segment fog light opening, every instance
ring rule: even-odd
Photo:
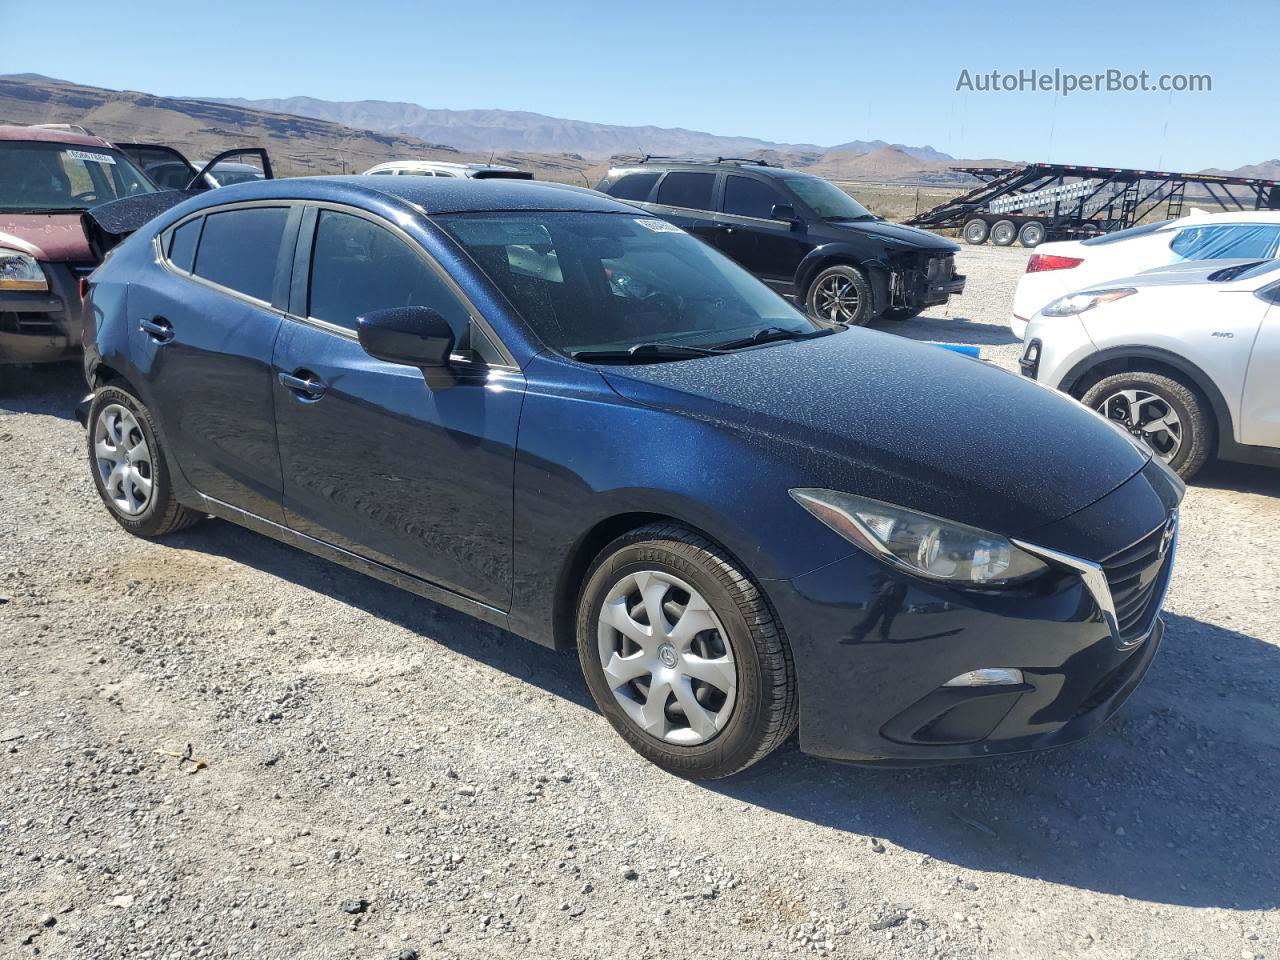
[[[964,673],[946,682],[943,686],[948,687],[969,687],[1007,685],[1018,685],[1024,683],[1023,672],[1017,668],[983,668]]]

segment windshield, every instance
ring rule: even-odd
[[[491,214],[457,214],[434,218],[466,250],[547,345],[563,353],[629,349],[640,344],[663,343],[694,347],[711,347],[749,335],[767,326],[809,335],[819,327],[737,265],[678,228],[662,220],[607,213],[503,212]]]
[[[0,141],[0,211],[11,213],[36,212],[78,212],[108,201],[124,197],[156,192],[157,188],[121,154],[105,148],[41,142]]]
[[[805,176],[779,178],[781,183],[788,188],[805,204],[824,220],[851,220],[872,218],[874,216],[854,198],[830,182],[817,177]]]

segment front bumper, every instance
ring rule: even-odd
[[[56,362],[72,355],[80,349],[83,326],[82,305],[79,293],[79,280],[94,269],[90,264],[41,263],[49,285],[48,291],[0,293],[0,364],[22,364]]]
[[[1054,562],[1050,573],[1025,590],[974,592],[954,589],[902,574],[860,553],[790,581],[765,583],[791,644],[800,688],[802,750],[827,758],[863,763],[914,765],[965,760],[1053,747],[1084,738],[1105,723],[1139,684],[1154,658],[1165,629],[1158,615],[1172,562],[1172,550],[1153,573],[1151,603],[1140,631],[1120,636],[1080,570]],[[1103,500],[1027,540],[1056,542],[1063,555],[1110,557],[1126,550],[1158,528],[1176,507],[1179,490],[1145,470]],[[1022,684],[951,688],[946,682],[970,671],[999,667],[1022,670]]]

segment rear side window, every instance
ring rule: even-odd
[[[624,200],[643,201],[647,199],[659,176],[659,173],[639,173],[625,175],[609,187],[607,191],[613,197]]]
[[[208,214],[195,260],[194,273],[198,276],[256,299],[270,303],[276,267],[288,213],[288,207],[254,207]]]
[[[673,172],[667,174],[658,189],[657,202],[661,204],[703,210],[711,210],[715,173]]]
[[[469,314],[463,303],[454,295],[445,282],[409,245],[386,229],[363,218],[324,209],[318,219],[312,254],[308,306],[309,316],[354,331],[357,316],[379,309],[408,306],[432,307],[444,316],[460,340],[468,327]]]
[[[184,271],[190,272],[193,266],[197,243],[203,219],[198,217],[183,224],[172,231],[169,236],[168,247],[166,253],[169,260],[174,266]]]
[[[729,175],[726,180],[723,204],[724,212],[728,214],[765,219],[771,218],[772,208],[775,204],[786,203],[768,184],[752,178],[735,175]]]

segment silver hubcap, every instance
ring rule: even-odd
[[[1012,225],[1004,224],[999,224],[992,229],[991,238],[993,242],[1002,243],[1011,243],[1015,235],[1015,229]]]
[[[1117,392],[1109,396],[1097,407],[1098,411],[1130,432],[1133,436],[1142,440],[1163,460],[1169,461],[1176,455],[1182,443],[1183,433],[1179,417],[1168,402],[1156,394],[1143,390],[1130,389]]]
[[[151,499],[154,474],[152,456],[143,433],[133,413],[121,405],[111,404],[104,407],[97,417],[94,433],[94,452],[96,465],[102,485],[113,507],[123,515],[134,516],[145,510]]]
[[[834,322],[851,323],[855,322],[860,301],[859,293],[853,282],[847,277],[836,274],[822,280],[818,283],[814,297],[815,310],[820,317]]]
[[[657,571],[641,571],[627,575],[612,587],[602,606],[598,626],[598,649],[608,687],[629,718],[646,733],[665,742],[688,746],[701,744],[715,737],[727,724],[736,701],[736,669],[732,645],[716,614],[693,587],[671,574]]]
[[[965,229],[965,236],[967,241],[973,243],[979,243],[986,238],[986,229],[985,224],[979,223],[969,224]]]

